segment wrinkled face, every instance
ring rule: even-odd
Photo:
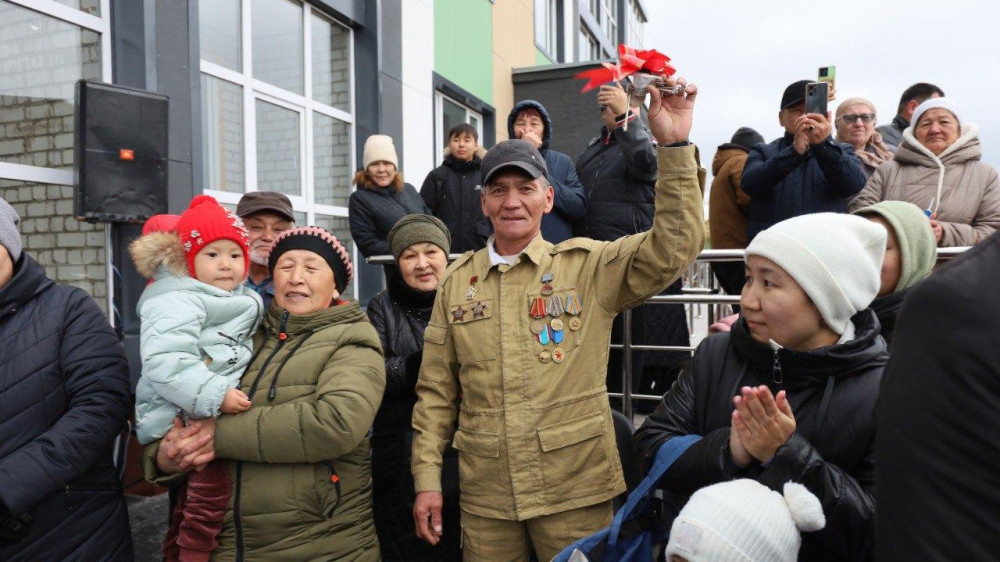
[[[14,265],[9,252],[4,246],[0,246],[0,288],[4,287],[9,282],[13,275],[13,267]]]
[[[534,133],[540,139],[544,139],[544,122],[540,113],[533,109],[527,109],[520,112],[515,120],[513,128],[515,138],[519,139],[523,138],[526,133]]]
[[[367,174],[377,186],[384,188],[389,186],[392,182],[396,173],[396,166],[390,162],[384,161],[377,161],[370,164],[366,169]]]
[[[272,274],[274,282],[275,300],[280,307],[293,314],[302,315],[313,313],[328,308],[339,295],[334,285],[334,272],[323,258],[317,253],[307,250],[290,250],[281,254],[276,263]]]
[[[459,160],[468,161],[472,161],[479,143],[470,135],[466,134],[461,134],[450,137],[449,145],[450,151],[453,156]]]
[[[405,249],[398,260],[398,266],[404,281],[411,288],[424,292],[431,292],[436,289],[447,267],[447,256],[441,248],[431,243],[417,243]]]
[[[294,227],[293,223],[283,216],[278,214],[264,211],[250,215],[243,219],[249,233],[250,251],[250,261],[254,264],[266,267],[271,247],[280,234]]]
[[[942,108],[934,108],[923,113],[914,128],[914,137],[934,154],[939,155],[948,147],[956,141],[960,135],[960,124],[951,112]]]
[[[497,173],[490,179],[491,184],[484,187],[481,195],[482,211],[490,220],[494,228],[496,240],[500,247],[525,245],[539,233],[543,215],[552,209],[554,198],[553,190],[542,176],[534,180],[525,172],[516,168],[510,167]]]
[[[769,259],[751,254],[746,261],[746,282],[741,295],[740,303],[742,312],[754,340],[765,343],[772,339],[779,344],[792,350],[803,351],[827,345],[823,337],[833,333],[824,323],[818,310],[801,287],[786,271]]]
[[[206,246],[196,254],[194,261],[195,276],[200,281],[226,291],[231,291],[243,282],[246,276],[246,266],[241,247],[236,243],[230,240],[216,240]]]
[[[876,124],[875,113],[872,108],[864,104],[852,104],[847,108],[842,116],[835,121],[839,138],[854,146],[863,146],[868,142],[874,132]]]
[[[794,122],[800,117],[805,114],[805,103],[804,102],[779,111],[779,122],[788,134],[794,134]]]
[[[902,264],[901,251],[897,237],[894,229],[883,217],[876,215],[864,217],[882,226],[886,229],[888,234],[886,249],[881,271],[881,284],[877,296],[881,297],[894,293],[900,280],[902,271]]]

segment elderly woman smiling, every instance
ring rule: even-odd
[[[886,161],[893,159],[892,150],[883,142],[881,135],[875,129],[877,117],[874,105],[865,98],[856,97],[847,99],[838,106],[835,119],[836,129],[836,140],[853,146],[855,151],[862,163],[862,169],[866,178],[870,178],[876,168]]]
[[[954,100],[943,97],[928,99],[915,109],[910,127],[903,131],[903,141],[898,147],[893,161],[877,169],[861,192],[848,207],[852,212],[884,200],[908,201],[929,212],[936,243],[940,247],[969,246],[986,239],[1000,227],[1000,178],[995,168],[981,161],[982,151],[976,126],[962,121],[962,110]]]
[[[233,487],[230,506],[211,559],[267,560],[380,560],[371,507],[371,472],[367,434],[372,425],[386,382],[379,338],[356,302],[338,299],[353,275],[353,266],[344,247],[333,235],[318,227],[303,227],[284,232],[276,241],[268,259],[276,295],[254,340],[255,354],[239,385],[253,402],[251,409],[239,415],[196,421],[183,428],[178,420],[162,441],[147,448],[144,462],[147,476],[157,481],[199,467],[212,458],[230,459]]]
[[[446,455],[443,473],[444,502],[443,531],[440,542],[433,546],[417,538],[412,513],[415,499],[414,482],[410,469],[410,453],[413,437],[411,418],[417,399],[415,388],[422,359],[425,329],[429,322],[437,288],[446,270],[451,238],[448,228],[441,220],[429,215],[411,214],[400,219],[388,234],[389,245],[399,270],[390,277],[387,290],[374,297],[368,307],[368,314],[381,339],[384,352],[387,382],[385,396],[374,423],[372,439],[374,514],[383,560],[417,562],[461,560],[458,491],[457,453],[449,448],[450,455]]]

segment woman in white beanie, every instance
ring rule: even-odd
[[[908,201],[927,211],[938,247],[971,246],[989,237],[1000,227],[1000,178],[996,169],[981,161],[982,151],[976,125],[962,121],[963,114],[957,102],[949,97],[927,99],[915,109],[909,127],[903,131],[903,139],[896,151],[894,160],[879,166],[865,187],[848,207],[852,212],[881,201],[891,200]]]
[[[663,443],[675,436],[694,434],[703,436],[670,469],[660,485],[682,498],[705,486],[738,478],[750,478],[776,491],[789,481],[800,482],[821,500],[828,524],[822,531],[804,534],[799,561],[865,560],[871,557],[874,508],[874,409],[881,377],[889,356],[875,314],[867,307],[879,291],[881,269],[886,242],[886,230],[873,222],[852,215],[821,213],[788,219],[760,233],[746,250],[747,281],[741,296],[741,316],[730,332],[711,335],[697,349],[691,363],[635,435],[642,460],[649,463]]]
[[[398,159],[392,138],[386,135],[371,135],[365,142],[363,157],[364,168],[358,171],[352,182],[359,188],[351,194],[349,201],[349,223],[352,237],[362,255],[368,257],[375,255],[392,255],[387,239],[388,234],[399,219],[408,214],[428,214],[429,210],[415,188],[404,181],[398,170]]]

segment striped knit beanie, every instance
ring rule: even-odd
[[[343,293],[353,276],[353,265],[347,250],[335,236],[323,228],[315,226],[303,226],[286,231],[279,236],[272,247],[268,261],[268,269],[272,276],[276,264],[281,254],[291,250],[308,250],[320,255],[329,265],[334,273],[334,283],[338,293]]]

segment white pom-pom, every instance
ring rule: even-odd
[[[793,482],[786,482],[783,487],[783,494],[791,516],[797,527],[800,531],[818,531],[825,526],[826,521],[820,500],[803,485]]]

